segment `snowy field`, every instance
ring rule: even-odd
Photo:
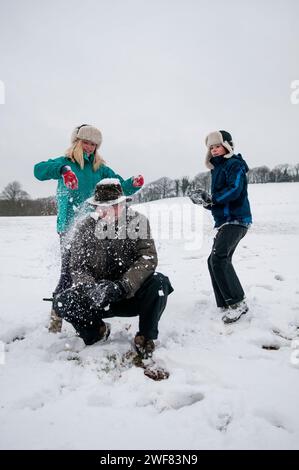
[[[299,410],[298,401],[299,379],[299,183],[249,185],[254,224],[248,234],[241,242],[235,255],[235,266],[247,295],[250,312],[234,325],[225,326],[215,305],[206,262],[213,239],[212,219],[208,211],[203,214],[204,227],[202,243],[192,249],[181,239],[168,240],[161,236],[157,239],[159,258],[158,270],[169,276],[175,290],[171,296],[160,323],[160,334],[155,357],[167,366],[171,374],[168,380],[155,382],[144,376],[141,369],[124,367],[119,358],[129,347],[136,330],[137,319],[111,319],[112,333],[108,343],[84,348],[80,339],[75,337],[73,328],[65,323],[60,335],[49,334],[46,329],[50,304],[42,301],[42,297],[50,296],[57,280],[59,268],[58,238],[55,233],[55,217],[0,218],[1,254],[0,280],[1,292],[0,327],[0,397],[0,449],[284,449],[299,449]],[[151,206],[170,204],[188,207],[189,199],[178,199],[151,203]]]

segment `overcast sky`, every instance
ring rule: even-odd
[[[63,155],[69,144],[71,131],[77,124],[90,123],[100,128],[103,134],[102,155],[109,166],[124,177],[143,173],[147,183],[162,176],[179,177],[204,171],[205,137],[209,131],[224,129],[232,133],[237,151],[241,152],[251,168],[265,164],[272,167],[280,163],[296,163],[299,159],[299,105],[291,104],[291,82],[299,79],[299,0],[128,0],[0,0],[0,79],[5,85],[5,104],[0,104],[0,152],[2,163],[0,175],[0,192],[11,180],[19,180],[32,197],[55,194],[56,182],[39,182],[33,178],[33,163]]]

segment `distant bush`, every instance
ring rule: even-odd
[[[57,212],[55,198],[53,197],[49,197],[33,200],[27,200],[29,199],[21,200],[0,200],[0,216],[25,216],[56,215]]]

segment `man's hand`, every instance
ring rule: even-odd
[[[139,176],[133,177],[133,183],[132,183],[134,187],[142,187],[144,183],[144,177],[141,175],[137,175]]]
[[[95,286],[89,289],[88,294],[91,300],[92,300],[96,307],[101,309],[104,308],[111,303],[119,301],[126,297],[127,292],[124,283],[121,281],[115,281],[115,282],[108,280],[101,281]]]
[[[195,205],[196,204],[203,205],[203,207],[208,208],[210,208],[213,204],[211,195],[204,190],[200,188],[199,189],[192,191],[192,192],[189,197]]]
[[[64,166],[61,171],[61,174],[65,185],[68,189],[72,189],[73,190],[78,189],[78,180],[75,174],[71,169],[69,166]]]

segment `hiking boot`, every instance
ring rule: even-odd
[[[155,347],[154,341],[151,339],[147,339],[142,335],[137,334],[134,339],[134,344],[137,354],[143,359],[147,359],[151,357],[152,357]]]
[[[53,308],[52,307],[50,317],[50,321],[48,327],[48,331],[52,333],[60,333],[62,328],[62,319],[58,316]]]
[[[97,342],[103,343],[107,341],[110,335],[111,331],[111,327],[110,323],[107,323],[103,322],[103,324],[99,327],[100,337],[98,341]]]
[[[227,324],[235,322],[240,319],[241,316],[247,313],[249,309],[244,299],[241,301],[235,304],[229,306],[222,318],[223,322]]]

